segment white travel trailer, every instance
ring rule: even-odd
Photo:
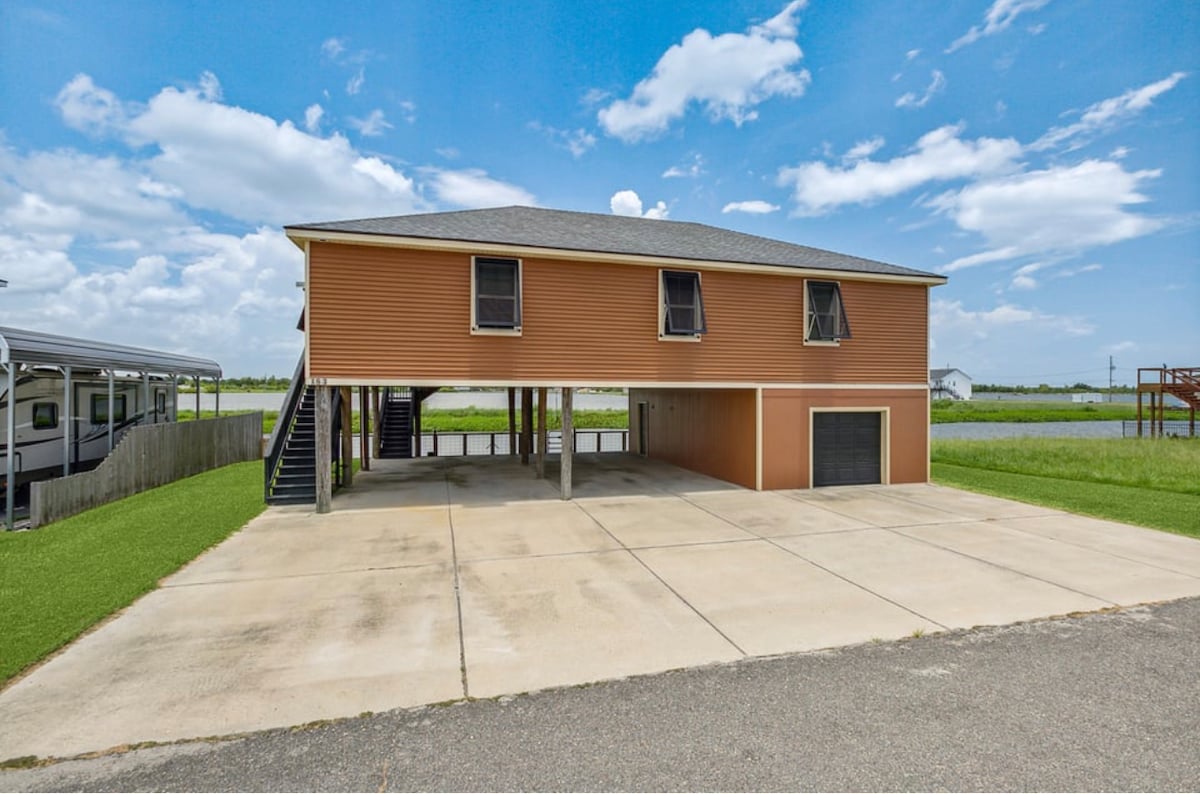
[[[211,360],[16,329],[0,327],[0,489],[5,493],[6,525],[12,527],[16,493],[30,482],[92,468],[107,455],[125,432],[139,424],[175,421],[177,409],[177,383],[181,377],[220,379],[221,367]]]

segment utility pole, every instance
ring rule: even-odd
[[[1110,403],[1113,403],[1113,374],[1115,367],[1112,354],[1109,357],[1109,390],[1108,394]]]

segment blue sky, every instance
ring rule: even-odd
[[[512,204],[645,215],[705,223],[948,274],[950,283],[931,292],[931,365],[959,367],[981,382],[1107,383],[1109,354],[1116,358],[1116,382],[1131,382],[1137,366],[1200,366],[1200,3],[1003,0],[992,2],[651,2],[121,3],[0,1],[0,279],[0,323],[215,356],[230,375],[290,374],[303,342],[294,327],[301,303],[302,256],[282,235],[282,224]]]

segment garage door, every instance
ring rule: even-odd
[[[815,412],[813,416],[813,486],[868,484],[881,483],[881,438],[882,414],[878,412]]]

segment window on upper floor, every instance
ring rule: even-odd
[[[839,283],[824,281],[806,281],[805,343],[828,343],[837,344],[839,340],[852,338],[843,302]]]
[[[701,289],[700,274],[696,272],[662,270],[660,284],[662,315],[660,325],[660,339],[687,339],[699,341],[700,335],[707,332],[706,320]]]
[[[521,261],[517,259],[486,257],[474,257],[472,281],[472,330],[478,332],[519,333],[521,329]]]

